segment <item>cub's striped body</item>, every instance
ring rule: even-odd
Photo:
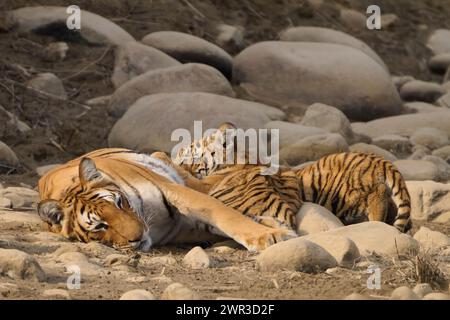
[[[180,150],[173,162],[210,185],[209,194],[244,214],[254,217],[268,217],[282,225],[295,230],[295,216],[304,201],[312,202],[322,205],[338,216],[345,225],[369,220],[386,222],[393,225],[404,233],[411,228],[410,215],[410,198],[403,178],[397,169],[388,161],[376,155],[359,153],[343,153],[326,156],[311,165],[298,170],[282,168],[274,175],[266,176],[259,174],[264,167],[247,164],[226,164],[222,158],[214,157],[214,153],[222,145],[216,141],[227,130],[236,129],[233,125],[223,124],[215,134],[200,141],[195,141],[190,145]],[[210,159],[205,162],[200,159]]]

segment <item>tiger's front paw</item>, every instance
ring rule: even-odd
[[[250,238],[246,242],[245,246],[249,251],[254,252],[259,252],[276,243],[284,241],[299,236],[291,230],[283,229],[274,229],[270,228],[265,232]]]

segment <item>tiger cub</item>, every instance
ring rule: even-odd
[[[226,130],[237,130],[232,124],[225,123],[213,134],[179,150],[174,163],[209,185],[208,194],[246,215],[251,216],[263,223],[269,221],[296,231],[295,216],[304,201],[312,202],[323,206],[332,212],[346,225],[366,221],[383,221],[394,226],[402,232],[407,232],[411,227],[410,213],[411,209],[410,198],[404,179],[392,163],[377,155],[360,153],[342,153],[325,156],[314,163],[300,169],[290,168],[282,168],[274,175],[262,175],[261,170],[264,166],[247,164],[228,164],[215,154],[220,147],[226,149],[223,153],[225,158],[233,148],[227,145],[231,142],[228,135],[225,139]]]

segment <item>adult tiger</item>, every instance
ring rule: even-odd
[[[71,239],[87,242],[94,240],[124,248],[137,248],[146,251],[152,246],[170,243],[184,243],[204,241],[216,235],[230,237],[250,250],[261,250],[274,243],[286,239],[290,235],[284,230],[266,227],[253,221],[215,199],[191,188],[201,189],[201,185],[187,177],[183,179],[174,169],[155,157],[125,149],[100,149],[73,160],[47,173],[39,182],[40,202],[37,211],[50,230]]]
[[[294,230],[293,218],[304,200],[322,205],[338,216],[345,225],[369,220],[385,222],[395,226],[399,231],[406,232],[411,228],[410,213],[411,209],[410,198],[404,179],[392,163],[377,155],[360,153],[342,153],[325,156],[314,163],[300,169],[292,169],[280,168],[279,172],[271,176],[257,175],[260,165],[240,164],[227,164],[226,157],[232,156],[236,161],[236,154],[232,155],[231,151],[236,152],[236,147],[230,147],[228,143],[233,143],[232,137],[236,127],[226,122],[213,134],[180,149],[174,160],[175,164],[180,166],[194,176],[204,180],[210,185],[209,194],[213,196],[242,213],[254,216],[267,216]],[[288,182],[284,187],[278,183],[286,177]],[[277,188],[270,187],[270,181],[276,181]],[[217,151],[223,148],[222,155],[217,156]],[[253,180],[255,176],[259,177],[251,183],[245,182]],[[221,144],[225,141],[226,145]]]

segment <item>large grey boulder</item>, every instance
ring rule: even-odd
[[[194,138],[193,131],[194,121],[202,121],[203,132],[210,128],[216,128],[221,124],[228,121],[243,129],[256,128],[263,128],[266,123],[272,120],[281,120],[286,115],[278,109],[258,103],[202,92],[188,92],[184,93],[170,93],[156,94],[143,97],[136,101],[124,115],[113,127],[108,138],[109,146],[124,147],[147,152],[160,151],[170,152],[177,143],[179,137],[175,137],[175,141],[171,141],[172,132],[176,129],[183,128],[189,130],[193,140]]]
[[[255,100],[278,106],[303,106],[318,102],[334,106],[346,114],[349,118],[357,120],[366,120],[398,114],[402,111],[402,104],[399,95],[386,70],[362,51],[343,45],[327,43],[269,41],[255,44],[247,48],[235,57],[233,68],[233,81],[241,87],[245,93]]]
[[[296,123],[292,123],[284,121],[272,121],[265,124],[263,128],[278,130],[279,134],[280,144],[280,149],[289,146],[306,137],[314,135],[327,134],[326,130],[316,127],[307,126]]]
[[[82,37],[92,43],[99,44],[104,44],[109,43],[115,45],[121,45],[127,42],[135,40],[131,35],[116,24],[110,20],[85,10],[81,10],[81,28],[79,31]],[[45,29],[45,27],[58,25],[63,30],[67,31],[67,27],[66,22],[69,16],[67,12],[67,7],[45,6],[35,6],[31,7],[25,7],[11,11],[12,18],[17,21],[19,31],[25,32]]]
[[[116,89],[129,80],[148,71],[163,68],[171,67],[180,65],[181,63],[159,50],[145,45],[135,41],[132,41],[120,46],[116,50],[114,71],[111,79]]]
[[[229,96],[234,96],[234,92],[225,77],[215,69],[209,66],[202,64],[186,64],[183,65],[149,71],[132,79],[117,89],[111,97],[108,109],[110,113],[117,117],[122,115],[137,99],[143,96],[159,93],[184,92],[206,92]]]
[[[334,43],[349,46],[362,51],[373,59],[387,70],[387,67],[377,53],[370,48],[366,43],[346,33],[328,28],[304,26],[298,27],[291,27],[282,31],[279,36],[280,40],[285,41],[313,42]]]
[[[141,41],[146,45],[151,46],[160,50],[171,56],[182,63],[195,62],[209,65],[215,68],[224,74],[227,78],[231,78],[232,62],[232,58],[228,53],[218,46],[201,38],[186,33],[171,31],[158,31],[146,35]]]

